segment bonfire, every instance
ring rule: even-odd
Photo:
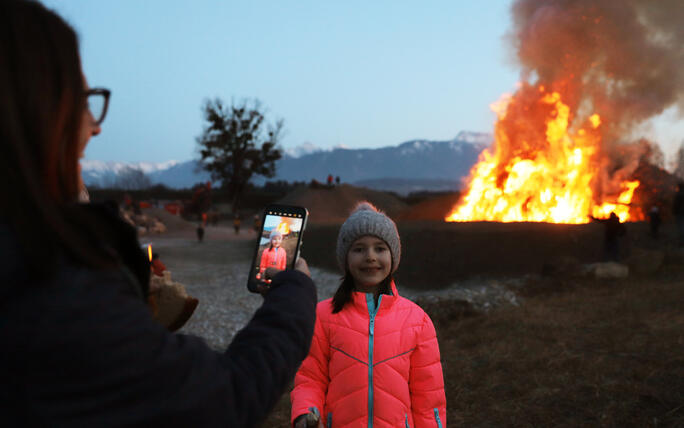
[[[605,218],[614,212],[622,222],[644,220],[643,210],[634,200],[635,190],[643,186],[634,174],[640,163],[656,145],[639,136],[639,127],[684,100],[684,74],[681,69],[682,47],[681,5],[677,2],[663,3],[639,0],[606,1],[584,0],[517,0],[512,7],[514,27],[510,37],[523,71],[522,82],[514,94],[504,97],[492,106],[497,115],[493,145],[484,151],[473,168],[461,200],[446,217],[446,221],[471,221],[577,223],[588,223],[591,217]]]

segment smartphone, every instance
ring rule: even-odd
[[[286,205],[270,205],[265,208],[261,218],[260,230],[258,230],[255,248],[247,283],[248,290],[256,293],[260,284],[269,284],[271,280],[265,277],[265,269],[270,268],[281,270],[294,268],[302,242],[303,233],[305,229],[308,216],[308,211],[305,207]]]

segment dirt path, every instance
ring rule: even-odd
[[[262,302],[261,296],[248,292],[246,285],[256,234],[252,231],[235,235],[231,227],[208,227],[203,242],[199,244],[193,231],[176,231],[167,234],[141,237],[141,245],[150,244],[171,273],[173,280],[183,284],[190,295],[198,298],[200,302],[194,314],[180,332],[201,336],[214,348],[220,350],[225,349],[237,331],[245,325]],[[476,309],[485,310],[504,304],[518,304],[519,299],[510,289],[515,287],[515,279],[511,279],[510,284],[504,281],[475,278],[440,290],[412,290],[398,285],[400,294],[410,299],[425,298],[429,301],[439,299],[469,301]],[[331,298],[339,284],[340,273],[310,266],[313,280],[317,287],[319,300]]]

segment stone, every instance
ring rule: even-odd
[[[589,272],[593,273],[593,276],[598,279],[615,279],[626,278],[629,274],[629,267],[626,265],[614,262],[603,262],[597,263],[591,265],[587,265]]]

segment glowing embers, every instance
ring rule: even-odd
[[[485,150],[471,172],[469,187],[461,201],[447,217],[445,221],[471,221],[585,223],[589,221],[589,214],[599,217],[606,217],[614,211],[622,221],[630,220],[629,205],[639,181],[618,182],[619,194],[602,196],[603,201],[597,202],[598,196],[593,192],[600,167],[601,120],[598,114],[589,115],[581,126],[573,128],[570,108],[563,103],[559,92],[546,92],[544,88],[525,85],[514,96],[496,104],[498,119],[495,129],[495,143],[493,148]]]

